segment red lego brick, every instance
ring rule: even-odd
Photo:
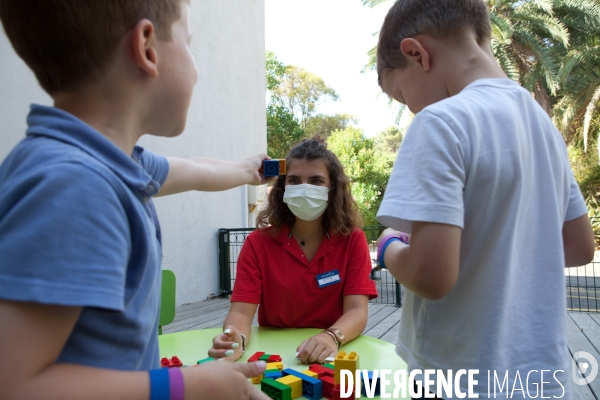
[[[282,357],[281,359],[280,355],[272,355],[268,358],[267,363],[280,362],[282,361]]]
[[[333,378],[335,373],[335,371],[331,369],[318,364],[311,364],[308,369],[318,374],[319,379],[322,379],[323,376],[329,376]]]
[[[183,365],[183,364],[180,359],[176,356],[173,356],[171,359],[171,367],[182,367]]]
[[[166,357],[161,359],[161,367],[164,368],[179,367],[183,366],[182,362],[181,361],[177,356],[173,356],[171,359],[167,358]]]
[[[260,357],[266,353],[264,352],[256,352],[255,354],[250,357],[247,361],[250,362],[259,361]]]
[[[335,387],[335,385],[333,377],[329,376],[322,376],[324,377],[320,377],[320,378],[322,382],[322,396],[330,400],[333,398],[333,391]]]
[[[338,385],[335,385],[332,391],[332,395],[331,400],[342,400],[341,395],[341,385],[337,384]],[[354,399],[355,397],[354,387],[353,386],[353,391],[348,398],[350,399]]]
[[[340,388],[341,388],[339,384],[337,386],[336,384],[332,392],[332,399],[330,400],[341,400],[340,393]],[[350,398],[352,398],[351,396]]]

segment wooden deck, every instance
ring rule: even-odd
[[[165,334],[189,330],[221,327],[229,307],[229,299],[215,299],[177,307],[175,321],[162,329]],[[600,313],[568,312],[568,338],[569,350],[572,355],[579,351],[584,351],[594,356],[600,363]],[[379,304],[369,304],[369,317],[367,326],[363,334],[369,336],[395,344],[397,336],[397,331],[401,313],[401,309],[393,305]],[[586,386],[571,385],[573,400],[584,399],[600,399],[600,375],[590,384]],[[252,325],[257,325],[256,317]]]

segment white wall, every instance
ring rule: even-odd
[[[191,2],[191,20],[193,35],[192,48],[199,71],[199,78],[192,101],[186,130],[180,137],[169,139],[144,136],[139,144],[157,153],[187,158],[197,156],[213,157],[228,160],[240,160],[266,150],[264,0],[204,0]],[[163,268],[173,270],[177,278],[177,304],[202,301],[211,293],[218,294],[218,261],[217,228],[236,228],[248,226],[247,188],[246,186],[219,193],[188,193],[155,200],[163,233],[164,251]],[[34,76],[14,52],[2,30],[0,34],[0,159],[4,158],[19,140],[24,137],[25,120],[30,102],[51,104],[51,99],[40,89]]]

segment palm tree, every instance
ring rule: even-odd
[[[509,77],[517,81],[524,87],[531,91],[536,99],[550,115],[552,107],[552,96],[557,96],[560,88],[559,71],[569,43],[569,33],[567,28],[554,12],[552,0],[535,0],[515,2],[514,0],[490,0],[488,4],[492,29],[492,50],[499,63]]]
[[[562,96],[557,102],[554,108],[554,121],[565,137],[568,143],[583,142],[583,149],[587,151],[589,131],[598,131],[600,136],[600,120],[597,109],[600,98],[600,37],[600,2],[596,0],[565,0],[556,2],[554,9],[556,14],[567,26],[570,36],[570,46],[559,72],[562,89]]]

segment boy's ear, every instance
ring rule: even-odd
[[[402,52],[409,60],[413,61],[423,68],[425,72],[429,71],[431,67],[431,60],[429,52],[425,49],[420,41],[414,38],[407,38],[401,41],[400,48]]]
[[[158,55],[155,47],[156,43],[156,39],[154,26],[152,22],[146,19],[141,19],[133,29],[131,43],[133,55],[133,60],[137,67],[150,76],[155,79],[158,75]]]

